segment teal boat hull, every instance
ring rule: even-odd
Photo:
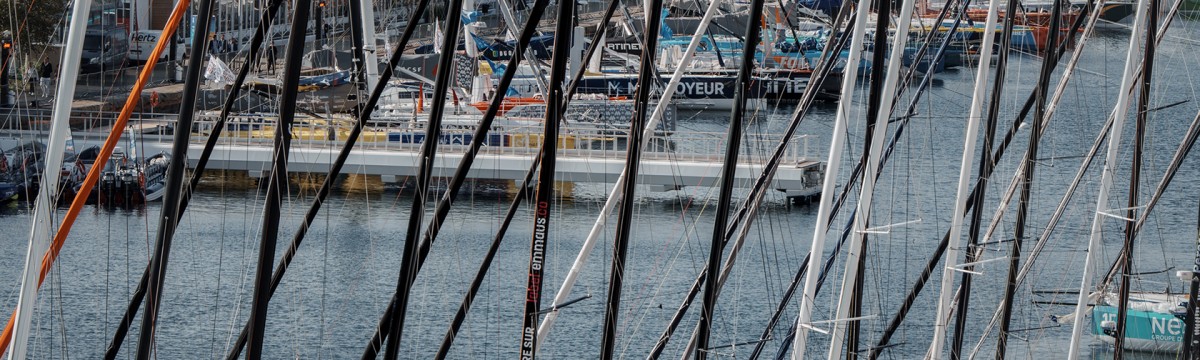
[[[1167,313],[1143,311],[1130,309],[1126,315],[1126,340],[1122,347],[1127,350],[1155,352],[1177,352],[1184,336],[1184,322],[1173,314]],[[1118,317],[1118,308],[1111,306],[1099,305],[1094,307],[1092,312],[1093,334],[1101,341],[1107,344],[1114,344],[1115,324]],[[1104,325],[1109,322],[1109,326]]]

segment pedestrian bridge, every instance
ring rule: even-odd
[[[676,190],[688,186],[714,186],[720,176],[725,146],[725,133],[676,131],[668,135],[662,134],[653,137],[642,155],[638,182],[660,191]],[[624,168],[626,135],[622,130],[597,131],[564,126],[557,155],[556,176],[558,181],[582,183],[614,183]],[[384,182],[397,182],[416,175],[418,154],[423,132],[390,127],[377,127],[366,130],[347,161],[342,173],[381,176]],[[477,157],[468,176],[475,179],[521,180],[538,153],[542,129],[538,126],[507,126],[501,135],[493,135]],[[234,127],[224,132],[206,168],[246,171],[253,177],[264,177],[269,170],[272,158],[273,126],[266,122],[257,127]],[[344,142],[349,127],[309,123],[295,128],[287,171],[301,173],[326,173]],[[808,156],[812,137],[798,135],[790,142],[770,187],[786,193],[786,197],[805,200],[817,194],[825,171],[822,163]],[[140,157],[170,151],[174,122],[167,117],[132,119],[120,146],[135,146]],[[735,187],[750,187],[759,175],[767,159],[780,141],[779,135],[749,135],[742,143],[742,149],[735,174]],[[451,177],[468,147],[471,129],[445,129],[439,143],[432,174],[436,177]],[[24,130],[3,130],[0,143],[5,149],[35,139],[45,142],[46,131]],[[73,131],[75,149],[102,144],[109,128],[97,126]],[[193,129],[188,151],[189,166],[195,167],[207,136],[201,129],[210,129],[212,124],[199,121]]]

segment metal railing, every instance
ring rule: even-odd
[[[652,136],[645,148],[642,159],[708,162],[721,162],[726,147],[725,132],[676,131]],[[628,140],[628,130],[574,124],[563,127],[560,133],[558,156],[592,158],[624,158]],[[368,127],[363,132],[355,148],[364,151],[418,151],[425,132],[419,124],[395,123],[388,126]],[[504,125],[493,130],[481,151],[486,154],[536,156],[544,129],[537,125]],[[344,120],[330,120],[300,117],[293,128],[292,147],[335,149],[345,143],[351,124]],[[264,117],[254,121],[243,119],[228,122],[218,144],[227,146],[272,147],[275,127],[273,118]],[[131,120],[124,136],[136,136],[138,141],[149,143],[169,143],[176,128],[175,118],[168,114],[141,114]],[[77,128],[72,135],[77,139],[101,139],[108,133],[115,113],[104,111],[76,111],[71,115],[86,125]],[[762,164],[778,145],[782,137],[774,134],[749,134],[742,140],[740,162]],[[461,153],[467,150],[475,129],[454,126],[443,129],[438,150],[445,153]],[[807,135],[797,135],[788,144],[781,165],[796,165],[817,160],[809,156],[814,137]],[[216,122],[200,116],[191,129],[193,144],[203,144]],[[26,132],[26,136],[35,136],[44,130],[6,131],[11,133]]]

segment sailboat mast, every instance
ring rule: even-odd
[[[263,228],[255,277],[246,355],[247,359],[261,359],[266,325],[266,319],[270,298],[271,281],[283,199],[288,187],[287,161],[290,149],[292,124],[295,118],[297,94],[302,60],[305,44],[304,38],[306,33],[312,4],[310,0],[297,0],[294,4],[288,45],[285,51],[285,62],[282,80],[282,93],[280,97],[279,117],[275,132],[272,166],[269,177],[265,200]]]
[[[544,123],[540,157],[541,165],[535,197],[535,214],[531,243],[520,347],[521,358],[536,359],[538,317],[540,310],[546,251],[549,235],[551,208],[553,202],[556,158],[559,136],[560,122],[563,116],[563,108],[565,97],[564,80],[570,54],[572,31],[575,8],[575,2],[562,2],[559,6],[556,26],[549,85],[549,93]]]
[[[181,0],[174,8],[163,30],[164,36],[160,37],[151,53],[146,65],[139,74],[137,80],[113,124],[96,158],[96,163],[104,163],[108,161],[122,134],[147,83],[156,62],[169,43],[169,35],[175,30],[186,11],[189,1]],[[41,285],[54,264],[69,234],[80,211],[86,206],[87,196],[76,196],[62,219],[49,248],[42,257],[37,286]],[[95,166],[90,169],[77,192],[81,194],[86,194],[93,190],[99,179],[103,166]],[[0,349],[5,349],[12,338],[16,317],[15,310],[0,334]],[[70,99],[69,95],[65,95],[60,99]]]
[[[1029,146],[1024,159],[1024,170],[1020,176],[1021,187],[1015,226],[1015,233],[1009,256],[1009,265],[1005,290],[1005,295],[1002,305],[1002,312],[996,352],[996,359],[1004,359],[1006,356],[1012,311],[1017,284],[1017,273],[1019,269],[1021,254],[1021,247],[1024,241],[1031,190],[1042,131],[1047,120],[1045,104],[1049,85],[1049,79],[1053,71],[1055,58],[1048,56],[1043,60],[1041,71],[1035,91],[1037,95],[1032,128],[1029,139]],[[1048,51],[1052,51],[1060,32],[1059,26],[1061,18],[1062,0],[1055,0],[1051,9],[1047,41]]]
[[[1200,354],[1200,324],[1197,323],[1200,319],[1197,313],[1198,303],[1197,297],[1200,297],[1200,206],[1198,206],[1196,245],[1196,252],[1195,259],[1191,273],[1189,296],[1186,309],[1184,339],[1181,345],[1180,358],[1187,359],[1193,358],[1194,354]],[[1196,119],[1200,119],[1199,115]]]
[[[755,0],[751,2],[743,48],[743,55],[739,72],[734,100],[734,105],[725,142],[726,146],[720,181],[719,191],[708,260],[703,299],[697,334],[695,359],[702,360],[708,357],[711,325],[716,308],[719,264],[721,260],[725,241],[725,234],[731,205],[731,198],[743,130],[744,119],[754,67],[755,56],[760,38],[760,22],[763,12],[763,0]],[[658,35],[650,33],[647,37]]]
[[[176,222],[185,213],[192,194],[203,176],[209,159],[224,127],[229,114],[240,92],[238,91],[244,83],[252,64],[257,63],[258,53],[270,23],[272,22],[282,1],[278,0],[270,3],[267,10],[261,13],[260,22],[248,45],[246,58],[251,60],[244,63],[230,89],[235,89],[228,94],[218,120],[214,124],[195,167],[191,172],[191,177],[186,186],[182,191]],[[148,284],[149,266],[144,271],[139,282],[130,298],[126,311],[114,332],[113,339],[106,350],[105,359],[115,359],[122,345],[134,318],[139,310],[144,298]],[[241,339],[244,345],[244,334]]]
[[[378,59],[375,54],[376,50],[374,6],[372,1],[356,0],[349,0],[349,7],[354,58],[357,65],[354,70],[357,78],[368,90],[373,90],[379,80]]]
[[[989,176],[993,172],[997,159],[993,158],[992,153],[995,143],[995,136],[1003,90],[1005,82],[1015,19],[1018,7],[1018,0],[1008,0],[1001,35],[1001,42],[996,67],[996,73],[987,114],[983,146],[981,154],[979,175],[977,179],[977,191],[973,192],[975,206],[971,209],[968,244],[964,263],[971,264],[977,261],[974,250],[980,241],[979,235],[982,224],[982,213]],[[963,270],[957,304],[956,313],[954,349],[952,349],[952,357],[958,352],[960,339],[965,330],[965,322],[968,315],[972,280],[972,275],[969,271],[973,270],[974,266],[965,266]],[[984,34],[991,34],[994,30],[990,28],[984,30]],[[1033,99],[1036,95],[1031,97],[1030,106]],[[1015,124],[1013,130],[1018,128]]]
[[[1159,0],[1149,0],[1146,28],[1146,38],[1144,50],[1139,99],[1136,111],[1135,136],[1134,140],[1135,145],[1130,173],[1129,193],[1127,205],[1126,218],[1131,219],[1136,218],[1138,205],[1138,192],[1146,131],[1146,126],[1148,115],[1148,106],[1156,46],[1155,42],[1159,11]],[[1121,260],[1122,264],[1122,277],[1119,289],[1119,299],[1116,336],[1114,342],[1114,359],[1119,360],[1123,358],[1123,345],[1125,341],[1129,298],[1131,289],[1134,246],[1134,241],[1136,237],[1136,223],[1127,220],[1125,226],[1125,236]]]
[[[645,16],[646,33],[640,58],[638,85],[635,96],[634,113],[628,133],[625,168],[621,175],[623,182],[621,190],[623,200],[618,211],[616,234],[614,241],[607,301],[601,342],[600,359],[612,359],[620,309],[622,288],[625,272],[625,263],[630,235],[641,152],[646,123],[649,94],[654,90],[654,82],[650,81],[655,65],[655,60],[662,17],[658,16]],[[663,4],[663,0],[651,0],[648,7],[653,11],[661,11]]]
[[[186,172],[187,151],[191,132],[182,129],[192,129],[201,69],[206,48],[202,41],[207,38],[208,22],[196,25],[197,36],[193,36],[189,64],[186,70],[184,90],[172,148],[172,157],[168,168],[162,209],[154,252],[148,267],[146,304],[139,336],[137,354],[139,359],[147,359],[153,356],[152,352],[158,313],[171,246],[180,214],[179,206],[183,189],[182,185]],[[212,0],[201,0],[197,16],[208,19],[212,12]]]
[[[943,353],[943,345],[947,335],[951,306],[951,298],[955,292],[953,286],[954,273],[957,268],[962,245],[961,233],[963,218],[969,196],[967,191],[980,124],[987,81],[990,73],[994,36],[984,36],[980,48],[980,54],[972,100],[969,110],[962,157],[961,156],[959,178],[956,188],[955,209],[951,216],[951,224],[949,232],[950,245],[946,251],[946,264],[944,268],[941,283],[941,291],[937,306],[933,338],[929,352],[931,360],[941,360]],[[999,0],[990,0],[985,22],[984,29],[994,29],[998,16]],[[952,351],[952,358],[956,358],[957,351]],[[955,342],[961,344],[960,340]]]
[[[397,287],[393,297],[396,300],[389,305],[392,315],[387,325],[381,323],[381,327],[387,330],[389,340],[386,344],[385,360],[395,360],[399,354],[399,344],[402,339],[409,296],[418,271],[417,250],[421,241],[420,234],[420,226],[423,222],[427,195],[430,187],[431,175],[441,131],[441,122],[445,109],[446,95],[449,91],[450,77],[454,72],[453,68],[461,19],[459,15],[463,6],[463,0],[452,0],[446,11],[444,34],[435,81],[434,97],[429,119],[425,125],[425,135],[418,158],[420,161],[413,191],[413,202],[410,209]]]
[[[847,263],[838,304],[838,309],[831,333],[828,359],[841,359],[843,339],[846,335],[846,321],[855,326],[852,333],[857,333],[857,308],[861,307],[861,302],[849,301],[853,297],[860,297],[861,288],[857,285],[860,281],[867,241],[866,233],[871,213],[872,200],[889,119],[899,77],[901,62],[910,32],[910,26],[915,4],[914,0],[904,0],[901,5],[888,63],[886,77],[880,87],[879,77],[874,77],[867,112],[868,122],[864,153],[866,157],[864,173],[861,183],[859,198],[847,256]],[[886,42],[888,32],[888,21],[884,20],[890,17],[891,10],[887,0],[877,3],[877,13],[890,16],[879,16],[875,43],[876,49]],[[878,61],[872,64],[873,74],[880,74],[883,70]],[[857,334],[852,334],[851,339],[857,341]],[[875,59],[880,59],[881,55],[878,51]]]
[[[607,27],[617,8],[620,4],[620,0],[610,0],[598,23],[592,39],[581,60],[582,63],[589,63],[595,55],[596,51],[600,49],[602,41],[601,40],[605,35]],[[573,97],[577,90],[586,71],[577,71],[572,78],[565,94],[565,101],[569,101]]]
[[[1139,0],[1132,31],[1128,45],[1128,50],[1119,93],[1113,116],[1113,124],[1110,132],[1104,167],[1101,173],[1100,187],[1096,203],[1097,209],[1093,218],[1080,286],[1075,312],[1071,338],[1068,350],[1068,359],[1072,360],[1080,358],[1082,334],[1086,319],[1086,312],[1091,298],[1093,270],[1101,244],[1101,234],[1110,190],[1112,186],[1116,163],[1130,100],[1129,90],[1133,86],[1134,69],[1139,41],[1144,29],[1149,5],[1147,0]]]
[[[554,298],[554,305],[567,301],[571,291],[588,258],[599,241],[599,237],[603,231],[609,215],[623,198],[622,191],[625,187],[626,177],[623,169],[609,194],[572,265],[568,271]],[[656,129],[672,99],[681,79],[691,62],[699,43],[699,39],[693,38],[667,85],[663,89],[663,93],[659,98],[655,109],[644,127],[641,139],[641,147],[645,147]],[[539,326],[537,338],[539,344],[546,339],[559,314],[557,309],[551,309],[542,320]],[[697,28],[699,32],[707,27],[716,13],[716,2],[714,1],[709,7]],[[567,92],[568,96],[572,95],[583,76],[583,72],[577,72]],[[617,0],[610,4],[610,9],[615,9]],[[656,346],[650,353],[662,350]],[[613,15],[606,10],[607,17]],[[597,45],[598,41],[593,41],[592,45]],[[655,77],[656,84],[661,81]]]
[[[268,298],[273,297],[310,227],[331,191],[337,178],[337,174],[341,172],[366,123],[370,118],[388,82],[394,74],[394,70],[401,59],[403,51],[414,30],[420,11],[414,11],[410,19],[412,26],[406,27],[395,50],[391,54],[388,67],[373,88],[361,111],[357,116],[357,120],[347,136],[346,140],[333,163],[306,214],[302,223],[275,269],[272,276]],[[226,358],[232,360],[239,357],[248,337],[250,323],[246,323]],[[422,3],[427,5],[428,1]],[[417,7],[423,9],[422,5]]]
[[[847,61],[844,69],[841,95],[831,136],[832,137],[822,187],[814,233],[809,254],[808,271],[806,275],[800,301],[800,307],[796,322],[796,330],[793,340],[792,360],[804,359],[807,348],[808,332],[812,327],[811,318],[818,282],[818,273],[810,270],[822,267],[825,242],[831,219],[831,209],[841,163],[841,156],[847,140],[846,131],[856,88],[859,67],[865,35],[865,30],[869,17],[870,5],[859,1],[856,5],[856,15],[851,21],[852,31]],[[874,57],[881,60],[883,54],[878,54]],[[873,76],[875,65],[879,62],[873,62],[872,69]],[[833,50],[839,53],[842,48],[838,47]]]
[[[51,219],[56,205],[64,153],[70,133],[69,121],[71,101],[75,92],[76,78],[79,72],[80,62],[69,59],[79,59],[81,55],[87,16],[91,6],[91,0],[81,0],[75,2],[64,48],[63,59],[55,98],[48,144],[46,151],[46,164],[41,184],[34,207],[32,225],[17,305],[10,322],[13,326],[10,333],[14,338],[8,359],[25,359],[30,328],[40,283],[38,267],[51,242]],[[4,352],[4,343],[0,348],[0,353]]]

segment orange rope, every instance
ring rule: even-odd
[[[38,283],[38,289],[42,284],[63,246],[75,219],[85,205],[87,197],[98,180],[104,164],[108,161],[121,136],[160,55],[170,41],[191,0],[180,0],[175,7],[146,63],[133,87],[96,160],[97,165],[91,168],[63,220],[47,252],[42,259]],[[11,341],[16,313],[15,309],[0,336],[0,353],[6,351]],[[178,129],[175,131],[190,131],[187,129]]]

